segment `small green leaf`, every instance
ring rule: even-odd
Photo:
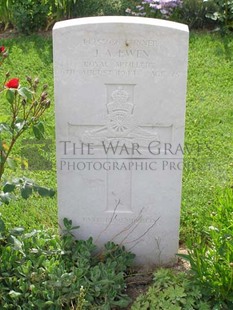
[[[11,105],[14,101],[15,95],[15,90],[11,89],[7,89],[6,94],[6,98]]]
[[[121,299],[118,301],[114,301],[113,300],[112,305],[117,306],[121,308],[126,308],[129,304],[129,303],[133,301],[127,296],[124,296],[124,299],[122,296]]]
[[[186,254],[176,254],[176,256],[180,257],[185,260],[190,261],[190,255]]]
[[[5,230],[5,225],[4,221],[0,218],[0,233],[4,232]]]
[[[53,197],[55,195],[55,191],[51,189],[46,188],[44,187],[36,186],[36,190],[41,197]]]
[[[15,236],[11,235],[10,234],[9,242],[13,244],[14,245],[14,249],[17,250],[22,250],[22,244]]]
[[[80,226],[75,226],[70,229],[71,230],[75,230],[80,228]]]
[[[32,187],[26,184],[25,186],[21,188],[21,194],[22,198],[27,199],[32,195]]]
[[[1,137],[0,138],[0,151],[3,151],[4,150],[3,145],[3,143]]]
[[[4,123],[0,123],[0,132],[5,131],[10,131],[10,128],[8,124]]]
[[[33,99],[32,98],[32,93],[29,89],[25,87],[22,87],[18,89],[18,91],[19,95],[20,95],[26,99],[29,100]]]
[[[23,129],[23,127],[24,127],[26,123],[25,120],[19,119],[15,122],[15,129],[16,127],[17,131],[21,131],[19,130]]]
[[[14,170],[15,170],[15,169],[17,165],[15,160],[11,158],[8,157],[7,159],[7,163],[10,168]]]
[[[54,302],[52,301],[46,301],[44,305],[49,305],[47,306],[54,305]]]
[[[40,231],[37,230],[33,230],[32,232],[24,234],[23,238],[24,236],[24,239],[30,238],[35,235]]]
[[[24,180],[24,177],[20,177],[22,178],[14,178],[12,181],[15,185],[19,185],[23,184]]]
[[[70,230],[72,227],[72,220],[70,220],[66,218],[64,218],[63,221],[63,223],[66,229]]]
[[[11,297],[12,298],[16,298],[22,295],[22,294],[13,290],[12,289],[9,293],[9,294]]]
[[[10,201],[10,200],[14,197],[9,194],[11,193],[1,193],[0,196],[0,201],[1,201],[6,204],[8,205]]]
[[[3,188],[3,192],[5,193],[9,192],[13,192],[16,187],[16,185],[8,182],[6,182]]]
[[[21,227],[17,227],[11,230],[10,231],[11,234],[15,236],[17,236],[22,235],[25,229]]]
[[[33,126],[33,131],[35,138],[39,140],[44,138],[44,132],[45,132],[43,123],[41,122],[38,123]]]

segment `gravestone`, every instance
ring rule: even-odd
[[[160,20],[136,17],[92,17],[59,22],[54,26],[53,33],[56,122],[58,194],[59,216],[60,224],[65,217],[72,219],[74,225],[81,226],[76,232],[77,238],[88,238],[90,235],[101,249],[108,240],[122,245],[136,254],[136,263],[146,265],[166,265],[174,263],[178,248],[181,193],[183,145],[187,66],[188,40],[188,27],[181,24]]]

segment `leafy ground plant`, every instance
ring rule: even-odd
[[[233,309],[233,191],[231,188],[224,191],[215,203],[215,211],[208,216],[206,214],[206,221],[209,225],[201,234],[195,235],[187,241],[188,247],[190,248],[188,255],[179,255],[190,262],[191,266],[191,270],[194,275],[194,279],[197,284],[201,286],[206,298],[210,301],[215,310],[222,309]]]
[[[191,278],[185,273],[175,273],[174,271],[167,269],[160,269],[154,273],[154,283],[149,289],[146,294],[139,296],[131,308],[133,310],[149,310],[151,309],[162,310],[211,310],[210,305],[203,298],[200,287],[194,284]]]
[[[220,28],[221,32],[226,33],[231,29],[233,29],[233,0],[214,0],[216,1],[210,0],[204,0],[204,2],[214,2],[215,6],[215,8],[214,12],[210,13],[209,11],[206,15],[206,16],[214,21],[217,21]]]
[[[215,5],[213,1],[193,0],[186,0],[182,1],[182,6],[178,9],[176,13],[178,13],[174,16],[173,20],[183,23],[188,24],[190,30],[191,29],[201,29],[205,28],[207,29],[211,29],[214,27],[215,21],[212,20],[206,17],[207,12],[213,12],[215,8]]]
[[[25,34],[28,34],[37,31],[41,29],[44,29],[47,23],[47,17],[49,13],[49,6],[48,1],[40,0],[17,0],[19,1],[14,1],[13,5],[11,6],[12,14],[12,19],[13,23],[17,29],[19,31]]]
[[[6,309],[88,309],[109,310],[115,307],[124,308],[129,304],[130,300],[125,293],[125,275],[128,267],[132,265],[134,254],[125,251],[125,249],[110,242],[106,244],[102,253],[96,253],[96,249],[91,237],[87,240],[75,240],[71,232],[78,227],[72,227],[72,222],[64,218],[65,231],[63,236],[54,235],[50,232],[45,230],[34,230],[28,233],[22,228],[17,228],[10,230],[6,228],[4,221],[0,218],[0,309]]]

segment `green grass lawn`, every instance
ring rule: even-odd
[[[217,34],[192,33],[190,38],[189,63],[185,141],[186,145],[185,164],[183,183],[181,222],[181,241],[183,242],[194,230],[201,231],[205,225],[205,215],[211,213],[214,208],[214,201],[221,191],[233,185],[232,171],[233,165],[233,80],[232,76],[233,60],[226,52],[221,38]],[[53,74],[52,51],[52,41],[50,37],[44,37],[37,35],[5,39],[0,39],[0,45],[5,45],[10,50],[10,56],[1,68],[1,81],[3,81],[5,72],[10,71],[12,77],[19,77],[22,84],[26,84],[25,76],[39,77],[41,84],[48,83],[50,96],[53,100]],[[27,228],[37,228],[43,226],[57,228],[57,199],[40,199],[36,197],[23,200],[16,201],[7,206],[1,206],[0,211],[9,226],[23,226]],[[37,171],[21,170],[19,166],[16,171],[7,171],[7,177],[24,175],[35,180],[41,185],[56,188],[55,141],[51,149],[51,157],[53,164],[52,170],[46,171]],[[45,115],[46,131],[46,138],[55,140],[54,129],[54,103]],[[1,109],[0,116],[2,122],[7,116],[8,104],[1,95],[0,102]],[[233,41],[228,38],[229,49],[233,50]],[[20,154],[20,142],[14,152]],[[30,137],[29,133],[26,138]]]
[[[191,34],[190,43],[188,85],[186,119],[186,127],[185,142],[187,146],[191,145],[191,152],[186,152],[184,164],[188,166],[184,172],[183,185],[181,223],[181,238],[185,240],[185,236],[194,230],[202,230],[207,223],[205,221],[206,215],[211,213],[215,207],[213,202],[223,189],[233,186],[232,170],[233,166],[233,81],[232,77],[233,59],[227,59],[222,40],[217,35],[203,34]],[[229,48],[233,51],[233,39],[229,44]],[[199,149],[194,146],[199,144]]]

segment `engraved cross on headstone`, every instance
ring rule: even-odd
[[[136,108],[135,103],[134,92],[135,84],[105,84],[106,88],[106,120],[105,124],[95,125],[84,125],[68,123],[68,134],[70,138],[78,138],[80,144],[92,144],[94,148],[93,155],[88,158],[94,161],[116,162],[114,173],[112,170],[106,170],[106,212],[123,213],[132,213],[132,182],[134,170],[141,170],[145,169],[142,160],[147,161],[153,159],[153,155],[148,152],[148,146],[153,143],[171,142],[172,136],[172,125],[142,125],[134,116],[134,112]],[[124,165],[124,170],[117,170]]]

